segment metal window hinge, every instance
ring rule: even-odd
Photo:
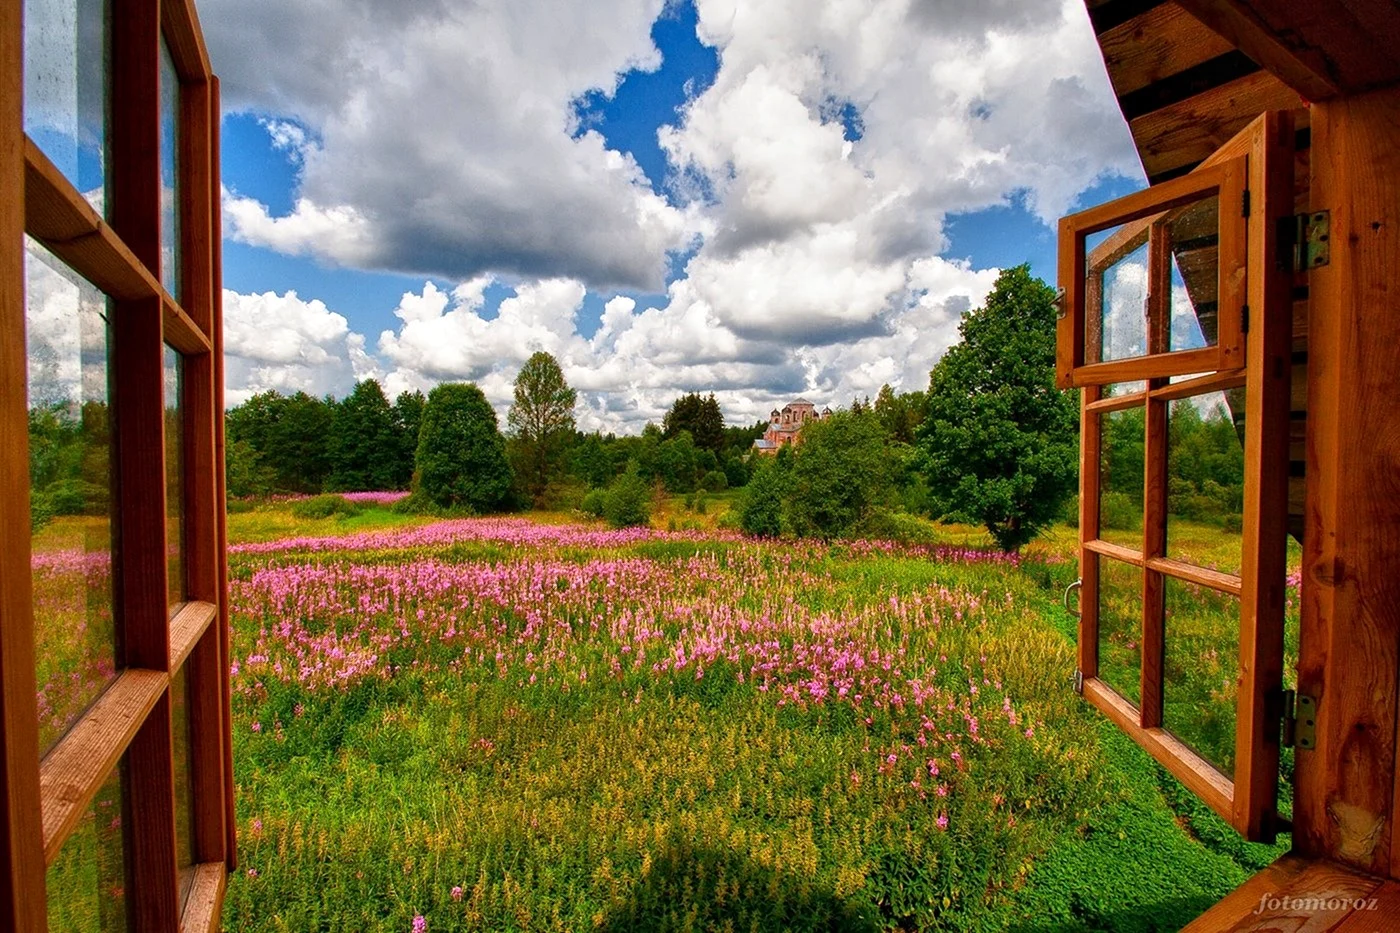
[[[1316,747],[1316,731],[1317,699],[1305,694],[1298,694],[1291,690],[1284,690],[1283,695],[1283,711],[1281,744],[1285,747],[1295,747],[1301,750],[1310,750]]]
[[[1330,212],[1325,210],[1280,218],[1278,234],[1279,251],[1278,262],[1280,268],[1297,272],[1305,271],[1330,264]]]
[[[1249,189],[1242,190],[1242,217],[1249,218],[1251,211],[1251,193]]]
[[[1068,314],[1067,299],[1067,293],[1065,287],[1058,287],[1056,291],[1055,303],[1056,307],[1056,315],[1057,319],[1062,319]]]
[[[1076,694],[1083,695],[1083,684],[1084,680],[1082,670],[1076,669],[1073,674],[1073,687]]]

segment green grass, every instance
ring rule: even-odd
[[[408,930],[420,914],[430,930],[687,929],[1174,930],[1181,926],[1281,851],[1247,844],[1071,691],[1074,621],[1058,607],[1059,591],[1074,576],[1072,529],[1055,529],[1016,566],[852,552],[844,546],[758,545],[727,540],[647,541],[616,548],[532,548],[485,540],[406,552],[234,556],[235,580],[281,567],[393,569],[433,561],[474,573],[606,562],[652,568],[662,581],[653,595],[571,604],[549,587],[507,605],[459,604],[442,616],[491,631],[461,655],[460,636],[404,637],[377,662],[391,672],[328,691],[272,674],[279,650],[271,615],[235,615],[235,761],[242,865],[227,894],[227,930]],[[630,611],[678,639],[686,606],[707,617],[725,611],[806,613],[801,618],[868,618],[858,637],[897,655],[897,667],[929,672],[938,696],[956,705],[941,752],[913,747],[918,722],[903,710],[782,704],[721,658],[703,674],[610,668],[626,640],[607,634],[608,612]],[[351,519],[300,521],[269,508],[229,519],[234,542],[417,524],[413,519],[371,509]],[[891,601],[927,600],[942,620],[936,627],[882,610]],[[415,628],[411,600],[363,622],[370,629]],[[309,633],[346,624],[343,615],[312,608],[293,622]],[[996,681],[1035,734],[1028,739],[1000,719]],[[950,546],[982,544],[979,530],[939,526],[935,532]],[[939,756],[950,797],[939,799],[921,761]],[[680,505],[653,520],[662,529],[680,515],[709,521]],[[968,739],[964,712],[979,719],[985,744]],[[801,626],[780,630],[785,651],[804,638]],[[968,670],[986,674],[982,694],[969,696]],[[949,747],[963,748],[966,771],[949,764]],[[550,624],[531,630],[532,612]]]

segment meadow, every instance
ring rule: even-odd
[[[232,675],[240,866],[227,895],[225,929],[289,931],[612,930],[1175,930],[1277,855],[1281,848],[1247,845],[1072,692],[1074,621],[1058,607],[1059,592],[1075,575],[1072,529],[1060,528],[1016,559],[991,551],[975,529],[931,525],[928,542],[756,542],[722,529],[726,498],[665,502],[649,528],[613,531],[558,515],[430,521],[372,507],[355,515],[299,518],[282,502],[231,515]],[[1183,704],[1221,705],[1219,653],[1194,652],[1182,662]],[[1208,621],[1207,596],[1185,593],[1174,614]],[[1201,529],[1199,548],[1222,548],[1210,529]],[[1201,732],[1202,743],[1220,742],[1218,723]]]

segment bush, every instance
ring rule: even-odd
[[[603,518],[607,510],[608,489],[596,488],[591,490],[584,496],[580,505],[581,510],[596,518]]]
[[[937,536],[933,527],[929,522],[914,515],[882,509],[875,509],[852,531],[855,536],[873,539],[886,540],[909,544],[937,544]]]
[[[715,469],[704,474],[701,480],[700,486],[702,490],[713,492],[722,491],[728,488],[728,479],[725,473]]]
[[[650,505],[651,491],[639,475],[635,462],[629,462],[627,470],[613,481],[608,489],[604,505],[604,516],[611,525],[616,528],[647,525],[650,520]]]
[[[445,383],[433,388],[423,412],[416,458],[417,484],[414,490],[441,508],[487,512],[500,508],[511,494],[512,478],[506,456],[504,439],[499,432],[495,413],[479,388],[475,385]]]
[[[792,464],[787,484],[787,516],[792,529],[796,534],[830,538],[848,534],[877,506],[883,504],[890,487],[890,464],[880,423],[873,417],[838,411],[829,418],[806,425],[802,430],[801,442],[792,455]]]
[[[762,537],[778,537],[783,531],[783,501],[786,488],[786,475],[777,462],[766,462],[759,465],[750,478],[739,508],[739,526],[746,534]]]
[[[336,515],[348,516],[358,514],[361,510],[360,506],[342,496],[334,494],[324,494],[301,500],[293,503],[290,510],[293,516],[304,519],[324,519]]]
[[[43,491],[53,515],[91,515],[104,513],[108,510],[109,496],[107,488],[79,479],[64,479],[52,484]]]
[[[1122,492],[1104,491],[1100,497],[1100,515],[1099,524],[1102,529],[1123,530],[1141,529],[1143,520],[1142,507],[1128,494]]]
[[[241,514],[254,512],[256,505],[254,500],[247,498],[231,498],[227,499],[225,508],[226,514]]]

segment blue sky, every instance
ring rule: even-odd
[[[230,295],[231,399],[265,388],[345,392],[357,377],[374,374],[392,390],[473,378],[501,403],[514,368],[533,345],[554,351],[585,390],[586,422],[627,431],[659,411],[678,386],[715,388],[732,420],[744,419],[794,388],[841,402],[884,381],[915,389],[955,332],[957,314],[981,299],[997,268],[1028,261],[1036,275],[1055,281],[1055,216],[1141,187],[1130,144],[1107,89],[1092,38],[1067,4],[1048,2],[1024,22],[1026,48],[1054,48],[1041,70],[1062,75],[1042,90],[1025,89],[991,44],[967,68],[985,68],[986,87],[907,87],[935,72],[917,43],[897,51],[912,23],[890,31],[891,60],[872,70],[840,29],[793,37],[811,24],[720,2],[613,0],[615,18],[570,25],[548,4],[445,6],[441,22],[396,21],[405,58],[433,32],[459,27],[474,37],[500,30],[512,39],[423,66],[420,77],[390,58],[345,71],[346,91],[330,90],[314,67],[387,26],[348,13],[315,31],[269,0],[214,0],[205,30],[227,88],[222,151],[226,197],[224,283]],[[961,49],[1012,27],[951,14],[938,24]],[[450,81],[459,68],[461,96],[432,103],[429,92],[376,101],[393,82]],[[304,63],[272,57],[287,34],[305,41]],[[851,13],[851,0],[818,0],[832,20]],[[527,69],[542,76],[513,84],[499,77]],[[1064,105],[1064,127],[1037,112]],[[593,35],[598,22],[617,23],[616,35]]]

